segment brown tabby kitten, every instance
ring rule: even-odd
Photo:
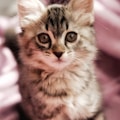
[[[100,91],[94,72],[94,68],[93,61],[96,55],[96,50],[93,27],[92,27],[94,19],[93,14],[93,0],[72,0],[66,5],[60,5],[56,4],[48,6],[46,6],[38,0],[18,0],[19,19],[22,32],[19,37],[20,51],[21,66],[20,73],[21,71],[20,85],[20,89],[22,96],[23,100],[22,105],[27,114],[31,120],[85,120],[93,118],[96,120],[103,120],[102,116],[97,117],[101,109],[101,95]]]

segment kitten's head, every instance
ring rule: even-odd
[[[95,52],[96,50],[94,40],[93,30],[92,27],[94,19],[92,10],[93,8],[93,0],[70,0],[70,2],[66,5],[60,5],[56,4],[48,6],[45,6],[45,4],[38,0],[19,0],[18,2],[18,6],[19,20],[22,31],[19,42],[20,43],[21,53],[21,58],[24,63],[32,67],[46,69],[62,70],[66,68],[66,69],[75,65],[81,64],[88,63],[94,59]]]

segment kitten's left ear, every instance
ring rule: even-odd
[[[93,1],[95,0],[70,0],[70,3],[69,1],[67,8],[68,6],[68,8],[72,13],[74,16],[76,20],[77,21],[81,21],[81,20],[87,23],[88,22],[93,22],[93,18],[90,17],[93,16]]]
[[[45,4],[43,4],[42,0],[18,0],[18,10],[19,22],[21,27],[24,27],[33,21],[35,21],[40,17],[42,13],[45,9]]]

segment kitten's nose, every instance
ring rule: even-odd
[[[63,52],[53,52],[56,57],[60,58],[62,56]]]

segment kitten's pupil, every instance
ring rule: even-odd
[[[38,39],[40,43],[45,44],[50,42],[50,38],[48,34],[44,33],[42,33],[38,35]]]
[[[65,40],[69,42],[73,42],[77,40],[77,33],[75,32],[68,32],[66,36]]]

